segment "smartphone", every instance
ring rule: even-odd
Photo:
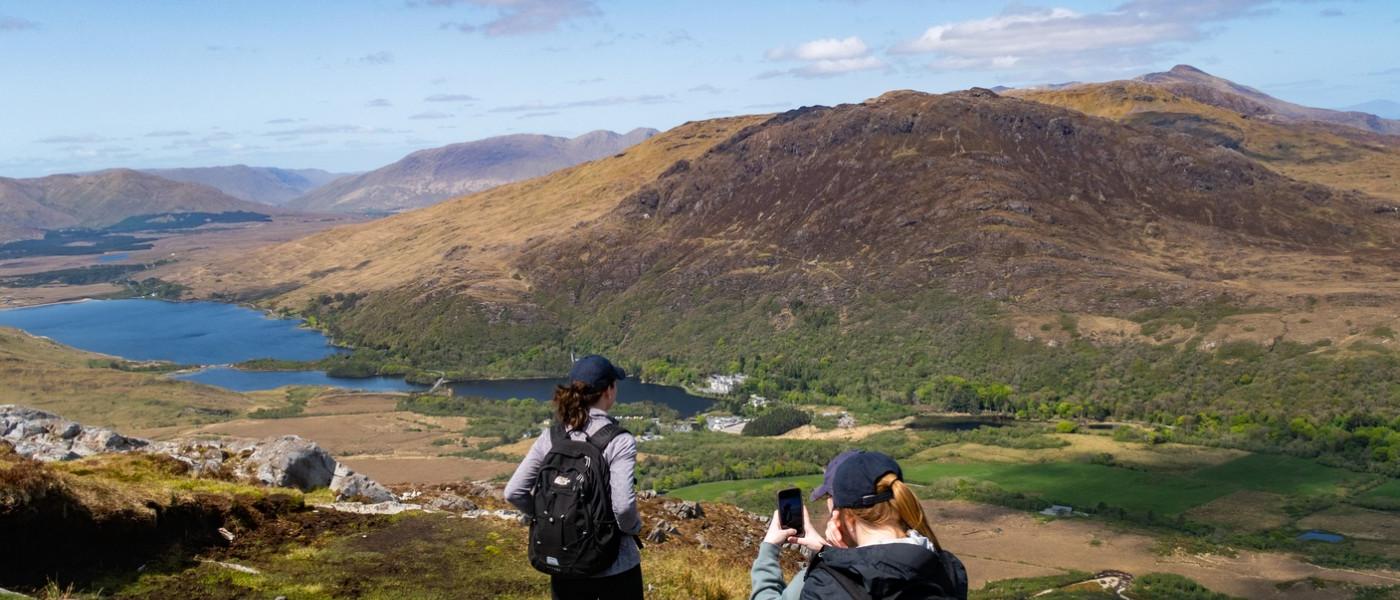
[[[796,536],[801,538],[805,535],[803,514],[804,508],[800,488],[790,488],[779,491],[777,495],[779,520],[782,527],[796,530]]]

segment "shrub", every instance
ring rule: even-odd
[[[805,411],[796,408],[785,406],[778,406],[755,418],[745,426],[742,435],[747,436],[774,436],[782,434],[811,422],[811,415]]]

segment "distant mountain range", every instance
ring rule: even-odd
[[[268,213],[270,206],[238,199],[208,186],[176,181],[130,169],[114,169],[81,175],[68,174],[26,179],[0,178],[0,241],[40,236],[46,230],[74,227],[104,228],[136,215],[171,212],[219,212],[242,211]]]
[[[327,211],[359,212],[370,211],[398,211],[431,205],[448,198],[480,191],[508,183],[540,176],[556,170],[616,154],[656,134],[658,130],[638,128],[624,134],[607,131],[595,131],[573,138],[526,134],[501,136],[414,152],[397,162],[364,174],[340,178],[288,203],[288,207],[310,212]]]
[[[1373,114],[1388,119],[1400,119],[1400,102],[1382,99],[1377,99],[1344,108],[1343,110],[1361,112]]]
[[[227,166],[161,169],[143,169],[142,171],[175,181],[208,185],[238,199],[279,206],[347,174],[330,172],[318,169],[286,169],[271,167],[254,167],[240,164]]]

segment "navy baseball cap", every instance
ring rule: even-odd
[[[902,470],[894,459],[882,453],[857,451],[847,456],[833,469],[826,475],[834,508],[867,508],[893,499],[893,492],[888,489],[883,492],[876,493],[876,483],[887,474],[893,473],[902,481]]]
[[[626,374],[624,370],[612,364],[607,358],[597,355],[590,355],[579,359],[573,366],[568,376],[568,381],[584,383],[595,391],[603,391],[610,387],[616,381],[626,379]]]
[[[811,493],[810,500],[815,501],[831,493],[833,482],[837,468],[850,457],[860,453],[858,450],[848,450],[839,454],[830,460],[827,465],[824,472],[824,479],[822,484]]]

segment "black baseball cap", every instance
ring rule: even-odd
[[[616,381],[626,379],[626,374],[624,370],[612,364],[607,358],[597,355],[590,355],[579,359],[574,364],[568,376],[568,381],[583,383],[596,391],[606,390]]]
[[[893,499],[893,491],[876,492],[876,483],[890,472],[902,481],[902,470],[894,459],[882,453],[851,450],[837,456],[828,465],[823,485],[814,492],[813,500],[830,493],[835,508],[866,508]]]

